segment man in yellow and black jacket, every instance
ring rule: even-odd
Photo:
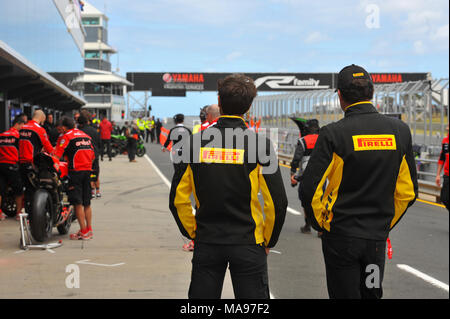
[[[338,93],[345,115],[342,120],[323,127],[302,179],[302,195],[305,212],[316,230],[324,232],[322,244],[326,268],[328,290],[330,298],[382,298],[381,284],[384,271],[386,241],[389,233],[416,199],[418,191],[416,169],[412,148],[412,140],[409,127],[402,121],[379,114],[370,101],[374,90],[370,75],[361,67],[352,64],[340,71],[338,78]],[[376,265],[379,276],[376,282],[368,286],[365,281],[369,273],[365,273],[368,265]],[[328,184],[324,192],[323,187],[327,181]]]
[[[287,200],[277,159],[270,141],[247,129],[245,122],[242,117],[248,110],[256,93],[256,89],[252,80],[244,75],[232,75],[219,82],[219,106],[222,114],[216,125],[191,136],[187,145],[183,145],[182,169],[176,171],[172,181],[170,196],[170,208],[182,234],[195,241],[189,298],[220,298],[226,269],[229,264],[235,298],[269,298],[267,266],[267,255],[271,247],[275,246],[284,222],[287,205]],[[193,193],[196,210],[194,217],[190,198]],[[260,191],[264,202],[263,210],[258,195]]]

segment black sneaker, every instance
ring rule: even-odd
[[[307,234],[311,234],[311,227],[308,225],[306,225],[300,228],[301,233]]]

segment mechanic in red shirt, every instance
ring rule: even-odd
[[[92,167],[92,163],[95,158],[95,153],[91,138],[82,131],[76,128],[74,120],[68,117],[63,117],[61,124],[64,134],[55,148],[54,155],[59,158],[63,158],[68,162],[69,174],[69,185],[68,196],[70,204],[74,206],[78,222],[80,226],[80,231],[70,235],[70,239],[77,240],[85,240],[93,238],[92,225],[91,192],[90,178]]]
[[[19,170],[19,139],[20,137],[19,132],[25,124],[25,122],[22,116],[16,116],[13,122],[13,126],[7,131],[0,134],[0,220],[4,220],[6,216],[2,211],[2,197],[5,193],[8,184],[10,185],[15,196],[16,208],[16,212],[17,216],[21,212],[22,206],[23,186]]]
[[[112,160],[111,151],[111,133],[113,128],[111,123],[107,120],[106,116],[102,115],[101,117],[102,119],[99,126],[100,130],[101,145],[100,149],[101,149],[100,155],[101,153],[101,161],[103,161],[103,157],[105,149],[105,145],[107,149],[107,154],[109,158],[109,162],[110,161]]]
[[[34,111],[32,119],[25,124],[20,131],[19,148],[19,161],[20,173],[22,178],[22,182],[25,188],[25,202],[30,203],[33,193],[33,187],[30,182],[28,176],[29,172],[34,172],[34,157],[43,150],[49,153],[53,153],[53,147],[50,142],[46,130],[41,125],[45,122],[46,118],[45,113],[39,109]],[[29,207],[26,204],[26,209],[28,214]]]
[[[448,124],[446,128],[447,136],[443,138],[442,144],[442,148],[438,162],[438,165],[436,177],[436,184],[441,187],[441,175],[442,169],[444,169],[443,181],[443,185],[441,189],[441,200],[449,211],[449,127]]]
[[[44,112],[41,110],[36,110],[33,114],[32,119],[26,123],[23,127],[20,132],[19,153],[19,160],[20,164],[32,164],[35,156],[44,148],[45,152],[52,153],[53,149],[48,137],[46,130],[41,126],[45,121],[46,117]]]

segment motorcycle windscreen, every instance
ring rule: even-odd
[[[307,126],[307,120],[302,118],[296,117],[291,117],[290,119],[297,125],[300,131],[300,136],[298,137],[303,137],[307,135],[307,130],[306,132]]]

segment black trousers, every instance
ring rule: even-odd
[[[300,202],[304,202],[303,201],[301,194],[302,183],[300,181],[298,184],[298,195]],[[305,213],[304,215],[305,227],[311,227],[311,224],[306,215]]]
[[[155,136],[157,144],[160,144],[160,139],[161,129],[157,130],[159,129],[155,129],[156,131],[156,138]]]
[[[443,185],[441,191],[441,200],[444,204],[446,207],[448,211],[449,209],[449,176],[445,176],[444,174],[443,179]]]
[[[22,180],[19,168],[19,165],[15,164],[0,163],[0,196],[4,196],[8,185],[10,185],[13,191],[14,195],[18,196],[23,194],[23,187]]]
[[[31,184],[29,179],[28,174],[32,173],[36,173],[37,172],[33,169],[33,165],[30,163],[23,163],[19,164],[19,169],[24,189],[24,198],[25,202],[24,209],[25,207],[25,212],[29,214],[29,217],[31,217],[31,204],[35,190],[33,185]]]
[[[112,158],[111,153],[111,140],[109,139],[102,139],[101,142],[101,159],[103,160],[105,148],[106,145],[107,156],[108,154],[109,159],[111,159]]]
[[[69,186],[67,194],[68,194],[68,199],[71,205],[82,205],[86,207],[91,205],[91,198],[92,194],[91,183],[91,171],[69,171]]]
[[[331,299],[380,299],[382,296],[382,283],[384,274],[386,241],[369,240],[336,235],[324,232],[322,239],[322,248],[325,262],[328,293]]]
[[[200,243],[196,242],[193,255],[192,266],[191,282],[188,295],[190,299],[219,299],[221,295],[225,273],[228,265],[229,266],[235,298],[240,299],[269,299],[268,277],[267,266],[267,255],[263,246],[259,245],[220,245]]]
[[[127,143],[127,151],[129,159],[129,161],[131,161],[135,159],[137,145],[137,141],[133,138],[128,138]]]
[[[153,143],[155,140],[155,130],[153,127],[150,131],[151,142]]]

